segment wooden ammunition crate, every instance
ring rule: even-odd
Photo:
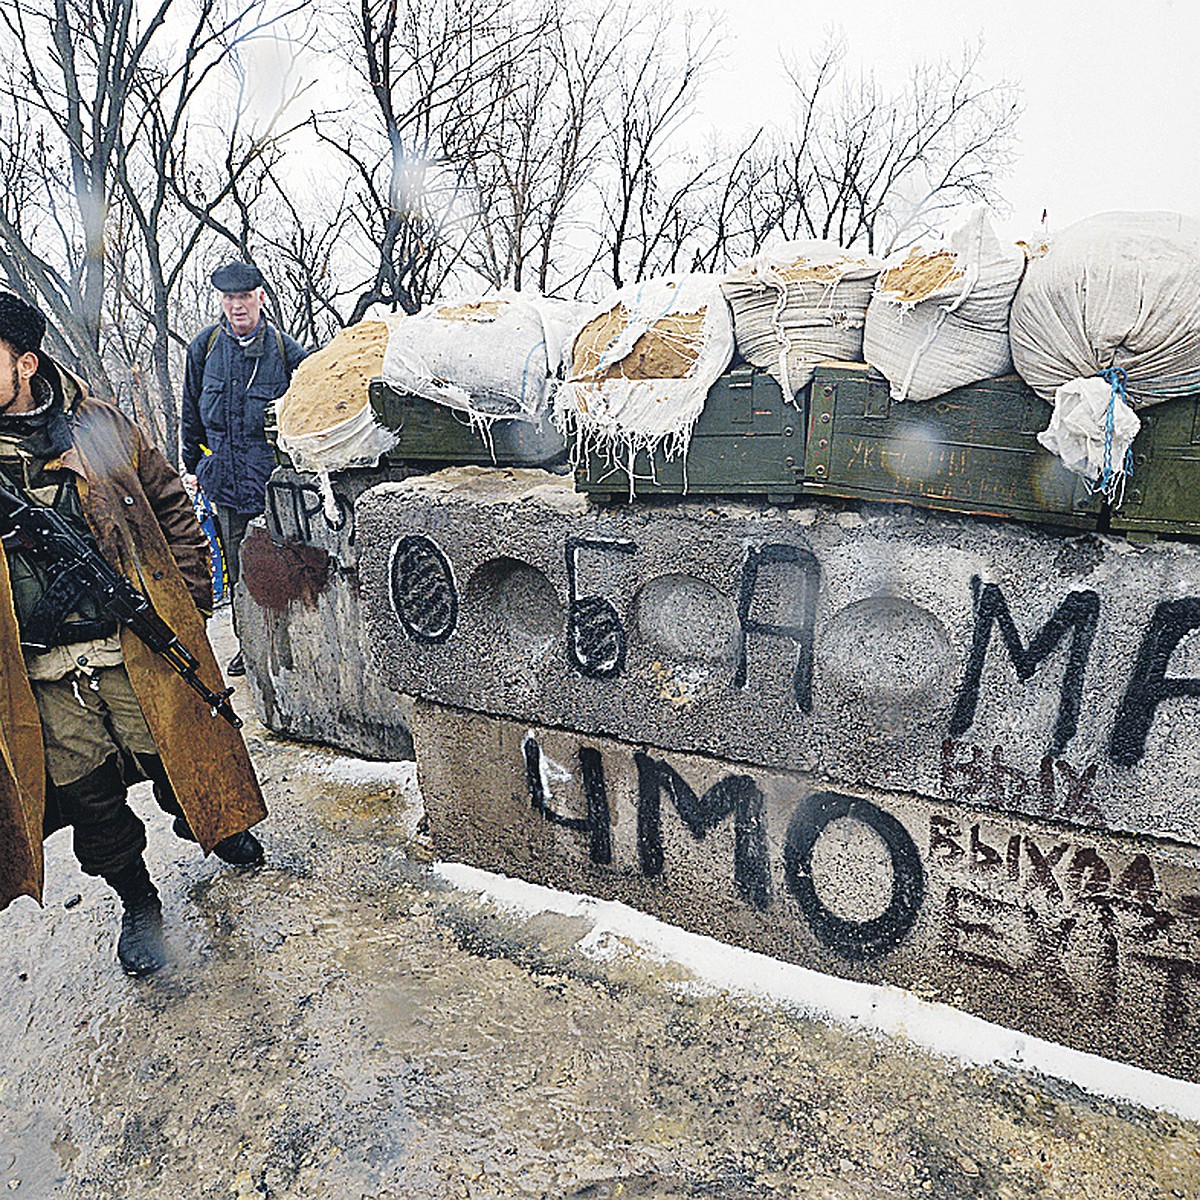
[[[1037,442],[1036,434],[1048,426],[1052,409],[1015,375],[969,385],[925,402],[892,403],[888,381],[864,364],[826,364],[819,367],[810,387],[803,490],[808,494],[915,504],[922,507],[1090,529],[1097,527],[1101,505],[1082,480]]]
[[[633,464],[634,497],[677,495],[761,496],[773,503],[788,503],[799,495],[803,456],[803,413],[784,400],[778,383],[766,372],[743,364],[722,375],[709,391],[705,406],[694,428],[686,457],[667,461],[661,449],[655,452],[653,466],[645,450],[638,453]],[[602,452],[591,451],[576,472],[576,489],[601,501],[630,499],[628,462],[613,461]]]
[[[418,463],[434,467],[465,464],[520,466],[546,465],[565,456],[565,441],[546,416],[540,423],[511,419],[498,419],[491,425],[490,440],[461,413],[426,399],[398,392],[381,379],[371,381],[369,389],[370,404],[379,421],[397,434],[397,444],[386,456],[388,462],[410,464]]]
[[[1191,395],[1137,410],[1143,424],[1132,445],[1133,471],[1127,483],[1123,501],[1110,515],[1110,528],[1115,532],[1123,532],[1135,540],[1161,535],[1200,535],[1200,395]]]

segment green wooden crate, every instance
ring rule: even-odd
[[[491,425],[490,440],[461,413],[429,400],[399,392],[378,378],[370,383],[369,398],[373,411],[381,423],[397,434],[397,444],[386,456],[389,462],[426,464],[432,466],[467,464],[516,466],[533,466],[549,464],[565,456],[565,441],[546,416],[540,423],[510,419],[497,420]]]
[[[634,497],[677,495],[761,496],[773,503],[788,503],[798,495],[803,459],[803,413],[791,404],[785,403],[779,385],[767,372],[745,365],[732,368],[713,385],[695,426],[686,456],[668,461],[660,448],[652,461],[644,450],[637,454],[633,466]],[[600,451],[592,450],[576,470],[576,488],[598,500],[628,500],[631,493],[627,462],[613,460]]]
[[[808,494],[908,503],[924,507],[1090,529],[1098,527],[1100,500],[1088,493],[1085,483],[1038,443],[1035,436],[1048,425],[1052,409],[1016,375],[984,381],[924,402],[892,403],[888,381],[864,364],[826,364],[819,367],[811,385],[803,489]]]
[[[1127,483],[1123,501],[1111,514],[1110,528],[1135,538],[1183,534],[1200,536],[1200,396],[1191,395],[1137,410],[1143,424],[1132,445],[1133,471]]]

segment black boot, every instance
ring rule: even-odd
[[[239,866],[257,866],[264,862],[264,853],[262,845],[254,835],[247,830],[224,838],[214,846],[213,853],[228,864]]]
[[[261,865],[265,859],[262,845],[254,835],[247,830],[224,838],[215,845],[212,852],[223,861],[229,864],[239,866],[254,866]],[[193,842],[198,841],[185,818],[181,816],[174,819],[173,830],[177,837]]]
[[[131,976],[142,977],[152,974],[168,964],[162,929],[162,910],[158,894],[148,874],[143,860],[139,858],[118,872],[106,877],[107,881],[117,892],[123,903],[122,927],[117,946],[117,955],[123,969]]]

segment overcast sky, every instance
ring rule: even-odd
[[[999,226],[1014,238],[1036,231],[1043,208],[1049,209],[1049,229],[1060,229],[1084,216],[1101,211],[1163,209],[1200,215],[1200,0],[888,0],[840,0],[836,5],[787,0],[727,0],[727,63],[709,83],[706,102],[727,124],[743,113],[747,124],[767,118],[788,101],[778,65],[781,51],[804,57],[821,44],[828,27],[841,27],[849,44],[848,65],[901,74],[917,59],[960,54],[964,41],[984,43],[980,72],[989,82],[1005,78],[1021,86],[1023,105],[1017,161],[1001,187],[1013,211]]]

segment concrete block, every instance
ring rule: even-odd
[[[823,972],[902,987],[1016,1029],[1194,1081],[1200,1077],[1200,851],[1146,838],[1115,837],[964,805],[858,787],[851,793],[815,776],[560,729],[417,701],[413,717],[419,779],[438,856],[637,906],[674,924]]]
[[[381,479],[380,472],[344,472],[332,477],[337,517],[328,519],[314,476],[278,468],[269,480],[265,516],[252,522],[242,548],[242,574],[234,596],[249,685],[259,718],[271,729],[291,737],[330,745],[365,757],[394,760],[412,757],[412,743],[408,725],[411,700],[387,687],[374,668],[365,646],[358,591],[358,555],[354,508],[355,497]]]
[[[1104,832],[1119,831],[1200,844],[1200,547],[1188,544],[1135,545],[1112,539],[893,507],[820,505],[785,511],[734,505],[677,504],[592,508],[562,479],[537,471],[462,468],[374,487],[355,503],[364,620],[371,649],[391,689],[467,710],[766,769],[824,777],[838,788],[907,793]]]

